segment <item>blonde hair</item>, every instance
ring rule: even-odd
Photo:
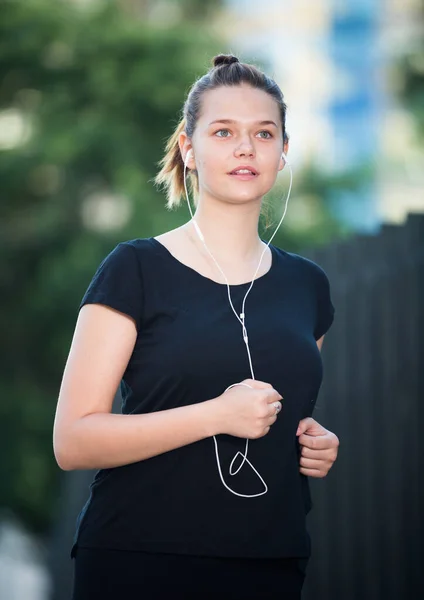
[[[165,147],[165,155],[158,163],[162,168],[154,179],[155,184],[165,187],[167,199],[166,207],[170,209],[177,208],[181,202],[181,198],[185,196],[184,177],[184,164],[180,150],[178,141],[180,133],[186,130],[186,121],[183,116],[174,132],[168,140]],[[192,171],[186,168],[186,175],[188,186],[192,193],[197,193],[198,189],[197,171]]]
[[[285,124],[287,106],[284,101],[284,97],[277,83],[253,65],[242,63],[235,56],[222,54],[214,57],[212,61],[213,67],[193,84],[189,92],[183,108],[182,117],[174,132],[168,140],[165,147],[165,155],[158,163],[161,168],[153,181],[156,185],[165,187],[167,201],[166,206],[170,209],[177,208],[181,203],[181,199],[185,197],[184,178],[184,164],[178,142],[180,134],[184,130],[188,138],[192,138],[201,108],[201,99],[204,92],[222,86],[233,86],[246,83],[257,89],[261,89],[273,97],[279,106],[282,125],[283,144],[288,141]],[[186,173],[188,188],[193,195],[195,204],[197,203],[198,183],[197,171],[186,168]]]

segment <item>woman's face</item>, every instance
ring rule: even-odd
[[[191,168],[196,168],[198,174],[200,199],[206,195],[231,203],[241,203],[261,200],[274,184],[278,173],[285,165],[281,157],[283,150],[282,127],[278,106],[275,100],[264,91],[244,84],[227,88],[223,86],[207,92],[203,95],[200,114],[192,140],[194,159],[187,164]],[[240,166],[254,169],[257,174],[252,177],[232,174],[233,170]]]

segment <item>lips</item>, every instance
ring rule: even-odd
[[[245,166],[241,165],[243,166],[239,166],[232,170],[229,174],[232,175],[238,175],[257,176],[258,172],[253,167],[249,166]]]

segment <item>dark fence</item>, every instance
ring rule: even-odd
[[[325,479],[309,478],[314,506],[308,517],[308,526],[312,540],[312,555],[308,568],[303,600],[399,600],[424,597],[420,568],[424,558],[424,528],[421,514],[424,507],[424,215],[410,215],[404,226],[384,225],[378,235],[356,237],[349,241],[338,242],[319,250],[301,253],[322,265],[329,277],[337,317],[323,345],[324,381],[313,417],[325,427],[336,433],[340,440],[339,457]],[[72,565],[69,554],[77,515],[87,497],[92,472],[75,472],[64,475],[63,497],[58,506],[58,523],[52,539],[51,567],[54,580],[54,600],[68,600],[72,581]]]
[[[384,225],[379,235],[358,237],[328,246],[321,250],[304,254],[322,266],[329,276],[336,313],[335,320],[323,346],[324,381],[313,417],[340,438],[339,458],[325,479],[309,478],[314,507],[307,519],[312,540],[312,553],[303,595],[304,600],[398,600],[410,598],[424,598],[421,569],[424,561],[424,531],[422,514],[424,505],[424,215],[410,215],[404,226]]]

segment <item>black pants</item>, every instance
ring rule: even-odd
[[[171,554],[159,554],[114,550],[80,548],[76,550],[74,569],[74,586],[72,600],[201,600],[208,599],[231,600],[267,599],[300,600],[308,558],[288,558],[266,559],[206,557]]]

